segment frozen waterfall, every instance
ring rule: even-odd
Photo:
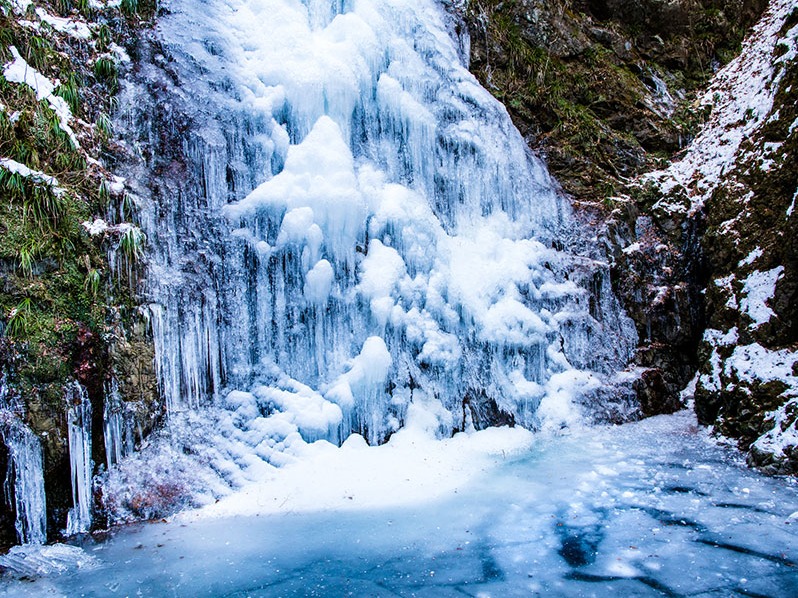
[[[615,372],[625,367],[635,346],[635,331],[611,293],[608,266],[581,241],[584,235],[540,160],[530,153],[502,105],[477,83],[464,64],[469,40],[457,36],[456,17],[434,0],[167,0],[152,42],[141,46],[140,67],[123,93],[124,122],[119,123],[137,160],[129,162],[126,174],[152,251],[146,280],[161,389],[171,416],[213,404],[233,411],[238,431],[259,457],[271,462],[292,435],[341,442],[353,431],[378,444],[413,418],[438,434],[499,423],[558,428],[580,420]]]

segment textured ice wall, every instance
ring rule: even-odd
[[[611,294],[607,264],[576,254],[581,232],[542,163],[530,154],[503,107],[478,85],[461,61],[459,48],[468,41],[450,37],[452,18],[433,0],[246,0],[216,0],[201,3],[170,0],[158,25],[157,43],[143,46],[137,81],[122,96],[127,107],[126,136],[142,162],[129,172],[151,248],[148,284],[159,376],[170,414],[214,403],[234,411],[237,424],[262,451],[299,430],[307,441],[323,437],[338,442],[354,431],[377,443],[406,422],[409,404],[438,433],[514,420],[525,425],[560,427],[581,417],[575,402],[596,392],[612,372],[624,367],[635,344],[634,330]]]

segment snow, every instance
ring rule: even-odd
[[[156,65],[140,74],[146,80],[122,90],[120,132],[130,139],[162,140],[161,105],[187,117],[187,131],[179,133],[189,178],[165,167],[163,188],[180,190],[160,196],[135,167],[124,173],[129,191],[140,197],[142,229],[150,243],[147,280],[158,379],[167,407],[168,430],[152,441],[151,460],[179,453],[157,476],[137,471],[143,457],[132,457],[110,472],[103,490],[119,505],[135,503],[136,490],[178,479],[182,504],[194,506],[229,495],[277,466],[291,466],[301,459],[306,444],[323,439],[336,446],[355,433],[371,446],[387,441],[413,423],[440,438],[487,424],[485,412],[531,429],[577,427],[590,418],[594,404],[631,357],[637,334],[612,293],[609,264],[581,255],[582,231],[539,158],[531,154],[503,106],[476,82],[462,61],[450,14],[432,0],[367,0],[339,3],[280,0],[171,0],[154,33],[172,58],[169,77]],[[123,506],[112,517],[128,518],[135,509]],[[186,477],[191,469],[203,472],[193,484]],[[155,101],[151,85],[164,91]]]
[[[72,117],[71,111],[66,101],[59,96],[55,95],[54,91],[58,84],[51,81],[27,63],[14,46],[8,47],[15,60],[3,66],[3,74],[8,81],[25,84],[32,88],[36,94],[38,100],[46,100],[59,119],[60,127],[69,137],[74,147],[79,149],[80,145],[70,124]]]
[[[798,407],[798,399],[794,398],[769,414],[766,421],[772,428],[758,438],[753,444],[753,448],[776,458],[783,458],[798,449],[798,420],[792,415]],[[792,387],[794,394],[796,386]]]
[[[23,14],[27,12],[28,7],[33,4],[32,0],[11,0],[10,4],[15,12],[19,14]]]
[[[51,26],[55,30],[69,35],[78,39],[89,40],[92,36],[91,30],[86,23],[75,19],[57,17],[49,13],[41,7],[36,7],[36,15],[44,22]]]
[[[642,180],[655,182],[665,194],[680,188],[688,191],[692,211],[701,209],[711,193],[728,175],[728,171],[736,161],[742,142],[756,135],[771,114],[776,91],[786,69],[781,67],[795,56],[798,40],[796,25],[782,37],[780,32],[794,7],[794,0],[773,0],[745,42],[739,55],[719,72],[704,95],[696,101],[696,107],[711,106],[712,110],[709,120],[689,147],[684,157],[667,168],[644,176]],[[777,59],[772,59],[774,49],[777,43],[784,43],[789,50]],[[680,204],[673,204],[666,198],[658,205],[671,210],[681,209]],[[767,161],[762,167],[767,170]]]
[[[91,236],[95,236],[100,235],[104,233],[109,229],[109,225],[105,220],[101,219],[96,219],[92,222],[88,221],[83,222],[82,225],[85,229]]]
[[[524,429],[496,428],[470,434],[460,433],[450,439],[436,440],[422,430],[406,427],[391,437],[388,443],[375,447],[369,447],[361,436],[352,435],[338,448],[324,441],[303,445],[297,455],[298,461],[273,470],[270,475],[207,507],[180,515],[176,521],[185,522],[208,518],[261,515],[272,513],[296,513],[335,510],[387,509],[402,508],[434,500],[451,494],[467,486],[474,477],[495,464],[498,458],[505,459],[530,448],[535,437]]]
[[[761,257],[764,253],[760,246],[758,246],[750,252],[744,259],[739,261],[738,268],[743,268],[743,267],[752,265],[755,261]]]
[[[325,304],[329,298],[334,278],[334,271],[332,266],[328,260],[322,259],[317,262],[306,275],[305,292],[305,297],[311,302],[317,304]]]
[[[793,364],[798,362],[798,355],[787,350],[773,350],[767,349],[756,343],[751,344],[735,346],[732,354],[725,364],[726,376],[733,377],[745,382],[761,381],[762,382],[779,380],[789,387],[796,385],[796,378],[793,373]]]
[[[343,139],[340,127],[329,117],[323,116],[316,123],[302,143],[289,148],[283,171],[272,179],[264,183],[238,204],[226,206],[225,211],[230,219],[240,219],[265,209],[287,210],[277,242],[278,246],[293,242],[310,241],[311,253],[317,252],[323,241],[334,258],[342,258],[355,243],[366,216],[365,202],[357,187],[353,156]],[[311,228],[322,231],[320,236],[314,238]]]
[[[31,169],[20,163],[8,158],[0,158],[0,166],[11,173],[15,173],[32,180],[37,183],[44,184],[50,187],[56,195],[60,195],[64,193],[64,189],[59,184],[58,180],[54,177],[45,174],[39,171]]]
[[[771,308],[767,305],[767,301],[773,297],[778,280],[782,277],[784,266],[779,266],[767,271],[756,271],[752,273],[745,279],[742,291],[743,297],[740,301],[740,310],[751,318],[752,323],[749,327],[753,329],[757,328],[770,320],[775,314]]]

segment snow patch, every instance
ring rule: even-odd
[[[775,314],[771,308],[767,305],[767,301],[773,297],[777,281],[781,278],[784,271],[783,265],[768,271],[755,271],[745,279],[742,292],[744,296],[740,301],[740,310],[749,316],[753,322],[749,327],[753,329],[757,328],[769,321]]]
[[[54,193],[59,196],[66,192],[59,184],[58,180],[54,177],[45,174],[39,171],[31,169],[24,165],[11,159],[5,158],[0,158],[0,166],[8,171],[30,179],[36,183],[43,184],[49,186]]]
[[[81,147],[71,126],[72,115],[68,103],[62,98],[53,93],[59,83],[54,83],[27,63],[14,46],[9,47],[14,60],[3,67],[3,74],[8,81],[27,85],[33,89],[37,96],[37,100],[46,100],[59,119],[60,127],[69,137],[75,148]]]

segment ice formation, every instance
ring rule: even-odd
[[[120,395],[119,386],[117,379],[112,379],[106,386],[103,418],[104,428],[103,427],[106,455],[106,462],[109,469],[114,465],[133,452],[135,443],[134,421],[127,412],[125,404]]]
[[[75,380],[66,390],[66,397],[68,405],[67,418],[69,451],[72,487],[73,508],[69,510],[67,518],[67,534],[71,535],[88,531],[91,525],[92,517],[92,480],[91,437],[92,415],[91,404],[86,389]]]
[[[34,543],[42,543],[46,541],[46,499],[45,495],[41,444],[36,436],[19,421],[0,411],[0,434],[7,448],[9,460],[4,482],[6,498],[10,501],[7,506],[15,515],[15,527],[18,541],[23,544]]]
[[[578,422],[595,393],[626,365],[635,344],[635,331],[611,293],[608,266],[593,252],[542,162],[530,153],[504,108],[466,70],[468,39],[456,36],[456,20],[438,1],[380,0],[291,2],[286,0],[216,0],[201,4],[171,0],[158,23],[157,40],[134,83],[122,92],[127,117],[117,126],[142,160],[125,171],[150,247],[147,285],[159,380],[173,427],[181,415],[211,405],[228,409],[236,426],[235,437],[271,463],[298,431],[305,441],[324,439],[340,444],[353,432],[378,445],[407,423],[409,406],[432,415],[438,435],[502,422],[558,429]]]
[[[359,436],[351,436],[339,450],[323,442],[304,447],[309,452],[300,463],[278,469],[254,492],[234,496],[168,523],[120,528],[105,543],[16,548],[0,559],[8,574],[0,583],[0,596],[132,596],[136,595],[221,596],[796,596],[798,587],[797,559],[798,483],[764,476],[743,466],[737,452],[713,443],[688,411],[621,426],[607,426],[556,437],[532,434],[519,428],[489,429],[436,442],[401,429],[387,444],[369,448]]]

